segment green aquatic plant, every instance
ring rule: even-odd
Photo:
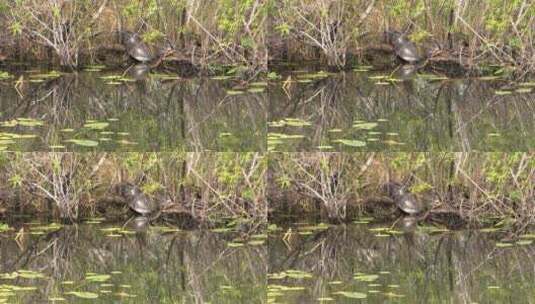
[[[0,221],[0,233],[3,232],[5,232],[11,230],[11,229],[8,224],[2,223]]]

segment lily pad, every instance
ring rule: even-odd
[[[96,299],[100,296],[98,294],[90,292],[84,292],[71,291],[66,293],[66,294],[75,296],[76,297],[86,299]]]
[[[107,122],[90,122],[92,123],[88,123],[84,124],[84,127],[87,128],[94,130],[102,130],[108,127],[109,125],[109,123]]]
[[[366,146],[366,142],[358,140],[357,140],[339,139],[334,141],[337,142],[347,146],[356,147],[364,147]]]
[[[99,145],[98,141],[79,139],[70,139],[66,141],[79,146],[90,147],[95,147]]]
[[[105,274],[92,274],[86,276],[86,280],[92,282],[104,282],[110,279],[111,277],[111,275]]]
[[[359,275],[355,276],[355,279],[359,281],[366,282],[372,282],[378,279],[379,277],[379,275],[373,274],[368,274],[370,275],[362,274],[364,275]]]
[[[353,125],[353,128],[361,129],[365,130],[369,130],[373,129],[378,126],[378,123],[374,122],[368,122],[366,123],[358,123]]]
[[[339,291],[334,293],[334,294],[341,295],[348,298],[359,299],[363,299],[367,298],[367,295],[364,293],[358,292],[353,292]]]

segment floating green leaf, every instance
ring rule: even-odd
[[[357,123],[353,125],[353,128],[361,129],[365,130],[369,130],[373,129],[378,126],[378,123],[374,122],[368,122],[366,123]]]
[[[358,275],[354,277],[356,280],[364,282],[372,282],[378,279],[379,277],[379,275],[373,274],[361,274],[363,275]]]
[[[90,147],[95,147],[99,145],[98,141],[79,139],[68,139],[70,140],[65,140],[79,146]]]
[[[86,280],[92,282],[104,282],[110,279],[111,277],[111,275],[105,274],[92,274],[86,276]]]
[[[347,146],[356,147],[365,147],[367,143],[359,140],[357,140],[339,139],[334,141],[335,142],[337,142]]]
[[[367,298],[367,295],[365,293],[355,292],[337,291],[339,292],[334,292],[334,294],[341,295],[348,298],[359,299],[363,299]]]
[[[29,279],[35,279],[44,278],[45,276],[41,273],[33,271],[27,270],[19,270],[18,272],[17,270],[18,276],[19,277]]]
[[[71,292],[67,292],[66,294],[75,296],[79,298],[88,299],[95,299],[99,297],[99,295],[95,293],[89,292],[83,292],[69,291]]]
[[[108,127],[109,125],[109,123],[107,122],[90,122],[92,123],[88,123],[84,124],[84,127],[87,128],[95,130],[102,130]]]

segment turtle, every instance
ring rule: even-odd
[[[124,46],[128,55],[138,62],[145,63],[155,62],[159,64],[165,57],[173,53],[173,48],[170,42],[167,39],[163,48],[158,51],[153,51],[142,39],[139,34],[129,31],[122,31],[120,34],[121,42]]]
[[[151,199],[145,194],[137,186],[130,183],[125,183],[118,186],[119,194],[123,197],[130,208],[137,213],[141,215],[149,215],[154,214],[160,210],[160,204],[156,201]]]
[[[407,214],[412,215],[420,214],[425,209],[423,203],[414,196],[411,192],[407,190],[406,186],[396,182],[389,182],[384,185],[384,189],[386,190],[387,194],[401,211]]]
[[[422,60],[422,58],[419,53],[414,43],[408,39],[405,35],[397,31],[386,31],[385,33],[387,42],[394,47],[394,51],[399,58],[408,63],[413,64],[418,62]]]

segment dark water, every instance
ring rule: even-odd
[[[154,226],[141,232],[135,232],[128,225],[123,232],[122,223],[117,225],[97,224],[86,224],[75,226],[53,227],[40,224],[25,224],[23,234],[18,226],[15,231],[0,233],[0,303],[46,303],[55,300],[59,303],[265,303],[267,253],[265,243],[265,235],[254,236],[249,243],[235,241],[236,233],[207,231],[170,231]]]
[[[221,80],[209,78],[179,79],[172,75],[147,74],[137,80],[127,71],[103,72],[84,72],[47,77],[40,70],[15,74],[13,79],[0,81],[0,121],[4,122],[0,129],[5,149],[23,151],[140,151],[204,151],[208,150],[225,151],[265,151],[266,123],[266,105],[265,82],[236,93],[230,89],[237,84],[230,80]],[[15,85],[20,76],[24,80],[17,93]],[[23,134],[30,138],[19,138]],[[115,79],[124,75],[123,79]]]
[[[445,79],[432,75],[355,71],[333,74],[303,71],[279,72],[280,76],[258,81],[245,88],[238,88],[239,81],[232,77],[205,77],[186,79],[151,73],[142,75],[135,70],[106,72],[96,67],[83,72],[57,74],[44,70],[11,70],[13,77],[0,80],[0,150],[17,151],[290,151],[532,151],[535,146],[535,83],[512,83],[499,79]],[[154,226],[140,231],[122,230],[123,224],[96,223],[53,227],[32,223],[13,225],[13,230],[0,232],[0,303],[42,303],[64,299],[71,303],[433,303],[526,303],[535,298],[535,235],[526,236],[517,243],[502,243],[503,234],[481,231],[443,231],[421,228],[402,233],[367,224],[328,227],[306,224],[264,231],[245,242],[238,232],[202,230],[178,232]]]
[[[301,71],[281,72],[279,79],[260,80],[243,89],[236,78],[212,77],[181,79],[174,75],[140,74],[134,67],[126,71],[105,72],[94,68],[87,72],[55,74],[43,69],[11,71],[12,77],[0,81],[0,149],[19,151],[234,151],[471,151],[527,151],[535,148],[535,102],[534,83],[511,83],[498,79],[443,79],[436,75],[399,75],[400,71],[384,72],[370,72],[356,71],[334,74]]]
[[[246,240],[236,232],[221,230],[177,231],[161,226],[135,227],[130,223],[107,224],[91,222],[74,226],[61,226],[34,222],[14,225],[12,230],[0,233],[0,303],[42,303],[53,300],[72,303],[323,303],[529,303],[535,296],[535,234],[526,234],[513,243],[500,242],[504,235],[494,231],[446,231],[431,227],[407,227],[390,229],[395,224],[353,224],[345,226],[331,226],[301,223],[282,228],[271,225],[268,232],[253,234]]]
[[[335,227],[318,231],[318,227],[303,225],[294,227],[290,238],[285,230],[269,235],[269,283],[268,302],[277,303],[532,303],[535,298],[535,247],[528,237],[535,238],[535,235],[525,235],[526,239],[510,247],[499,242],[500,236],[493,233],[480,231],[434,232],[422,228],[403,234],[390,234],[383,231],[377,226],[355,225]]]
[[[269,150],[286,151],[497,151],[531,151],[535,145],[535,93],[531,87],[534,83],[513,84],[495,79],[437,79],[437,75],[414,74],[409,76],[398,75],[399,71],[375,73],[357,71],[325,76],[302,71],[283,75],[283,80],[290,80],[285,85],[272,85],[269,92],[270,107],[268,144]]]

